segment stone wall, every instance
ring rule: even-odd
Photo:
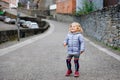
[[[17,36],[17,30],[8,30],[6,31],[0,31],[0,43],[7,42],[8,41],[17,39],[18,34]],[[37,34],[43,32],[41,30],[37,29],[23,29],[21,30],[20,31],[20,38],[28,37],[29,36]]]
[[[20,38],[22,38],[34,35],[41,33],[42,33],[48,29],[49,27],[49,23],[48,23],[44,21],[45,22],[41,22],[41,27],[40,25],[39,29],[31,29],[27,28],[25,29],[20,29]],[[14,40],[18,39],[18,35],[17,30],[3,30],[5,31],[0,31],[0,44],[4,42],[11,41],[9,40]]]
[[[66,15],[58,14],[56,15],[56,19],[60,21],[64,21],[71,22],[75,21],[79,22],[82,26],[84,30],[85,33],[90,36],[100,41],[105,43],[106,44],[110,46],[119,47],[120,47],[120,4],[114,6],[112,6],[108,8],[104,8],[104,9],[93,12],[87,15],[77,16]]]

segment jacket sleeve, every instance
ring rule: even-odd
[[[65,42],[68,46],[68,35],[67,35],[64,41],[64,44]]]
[[[80,46],[80,51],[85,51],[85,47],[84,38],[82,34],[79,36]]]

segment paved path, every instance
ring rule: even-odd
[[[74,79],[73,74],[69,77],[65,77],[64,75],[66,71],[66,66],[65,62],[66,54],[66,48],[64,48],[62,44],[65,37],[68,31],[68,27],[69,23],[64,23],[53,21],[48,21],[50,22],[52,26],[46,33],[35,36],[30,39],[27,40],[19,43],[10,47],[4,49],[0,49],[0,80],[120,80],[120,61],[117,59],[113,57],[108,55],[106,51],[102,49],[100,51],[99,47],[95,46],[88,40],[86,42],[86,49],[85,53],[81,55],[80,60],[80,69],[81,75],[79,78],[75,78]],[[74,66],[72,68],[74,71]],[[73,60],[72,63],[73,65]]]

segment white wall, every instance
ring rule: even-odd
[[[93,0],[95,5],[96,5],[97,10],[98,9],[102,9],[103,7],[103,0]]]
[[[93,0],[94,4],[95,4],[95,8],[98,9],[102,9],[103,7],[103,0]],[[76,0],[76,11],[79,11],[79,8],[82,8],[83,4],[83,1],[85,0]]]
[[[11,0],[9,6],[10,8],[14,8],[12,7],[17,8],[18,6],[18,4],[19,0],[14,0],[14,4],[13,5],[13,1]]]
[[[51,10],[55,10],[56,8],[56,4],[52,4],[54,5],[50,5],[49,9]]]
[[[76,0],[76,11],[79,11],[79,8],[82,8],[83,4],[83,0]]]

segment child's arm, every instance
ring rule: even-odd
[[[80,50],[80,54],[82,54],[85,50],[84,38],[83,35],[80,35],[79,39],[81,44],[79,45],[81,45]]]
[[[81,54],[85,51],[81,51],[80,54]]]
[[[63,46],[66,47],[68,45],[65,43],[63,43]]]
[[[64,41],[63,46],[66,47],[68,43],[68,36],[67,36]]]

